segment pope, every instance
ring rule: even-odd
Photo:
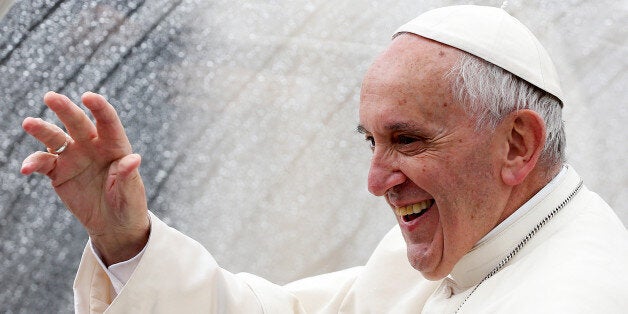
[[[142,158],[133,152],[114,108],[100,95],[86,92],[81,100],[94,116],[95,124],[67,97],[49,91],[43,101],[59,118],[68,131],[37,118],[25,118],[23,129],[48,147],[48,152],[36,152],[24,159],[22,174],[40,173],[49,177],[58,195],[90,235],[75,281],[75,312],[198,313],[475,313],[482,312],[623,313],[628,307],[628,289],[622,280],[628,279],[628,232],[613,211],[598,195],[587,189],[573,167],[566,163],[562,110],[565,104],[557,73],[547,52],[529,30],[503,9],[471,5],[440,8],[425,13],[397,29],[389,46],[375,61],[364,77],[360,100],[358,129],[373,150],[367,185],[370,192],[385,199],[399,223],[383,239],[365,265],[279,286],[251,274],[233,274],[223,270],[200,244],[168,226],[148,210],[139,167]]]

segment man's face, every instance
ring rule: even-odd
[[[473,119],[452,99],[450,83],[443,77],[462,53],[455,49],[414,35],[403,35],[396,38],[386,52],[378,58],[365,77],[362,88],[360,107],[360,129],[374,146],[368,181],[369,191],[378,196],[384,196],[396,215],[407,245],[409,262],[428,279],[439,279],[447,275],[460,258],[472,248],[474,244],[503,219],[503,210],[508,198],[508,191],[502,183],[499,173],[500,156],[497,152],[505,150],[498,133],[475,131]]]

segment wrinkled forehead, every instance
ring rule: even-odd
[[[400,93],[408,95],[412,91],[420,92],[430,88],[434,92],[449,92],[451,83],[448,74],[463,52],[457,49],[413,34],[402,34],[394,39],[388,47],[374,62],[365,75],[362,87],[362,99],[366,94],[379,93]]]
[[[385,125],[404,123],[445,126],[450,123],[452,115],[458,116],[461,107],[454,104],[451,79],[448,74],[463,53],[456,49],[416,35],[409,34],[396,37],[385,52],[378,57],[369,70],[363,81],[360,102],[360,122],[364,127],[373,131]]]

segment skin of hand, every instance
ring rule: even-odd
[[[68,135],[60,128],[39,118],[26,117],[21,125],[25,131],[49,148],[49,152],[38,151],[30,155],[22,162],[21,174],[28,175],[36,172],[48,176],[55,191],[70,211],[86,229],[94,246],[100,251],[103,262],[108,266],[131,258],[139,253],[147,243],[150,230],[150,223],[144,186],[138,170],[141,162],[140,155],[132,153],[131,146],[118,115],[113,107],[103,96],[88,91],[82,95],[82,102],[91,112],[95,121],[95,125],[84,111],[65,96],[54,92],[48,92],[44,97],[44,103],[56,114],[67,130]],[[57,154],[51,153],[64,144],[67,139],[68,144],[64,151]]]

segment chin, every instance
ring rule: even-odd
[[[442,279],[448,275],[449,271],[442,269],[439,259],[436,263],[430,261],[430,256],[426,256],[422,254],[423,256],[419,257],[417,253],[408,248],[408,259],[411,266],[422,274],[423,277],[427,279],[432,281],[436,281]],[[431,260],[434,260],[433,256]]]

